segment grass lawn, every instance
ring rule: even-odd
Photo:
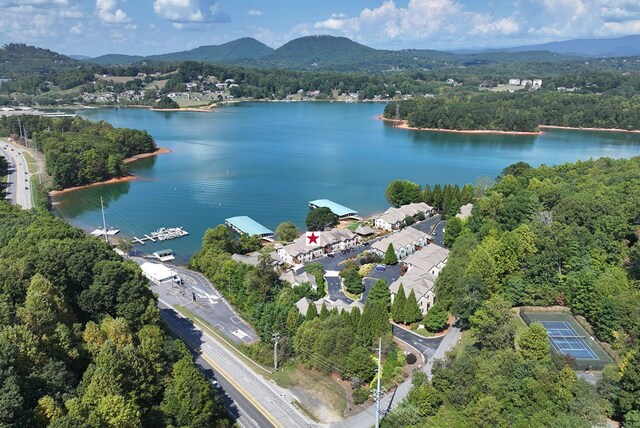
[[[425,337],[432,337],[436,334],[428,331],[424,328],[417,328],[415,329],[416,330],[412,329],[413,332]]]
[[[360,222],[351,222],[347,227],[347,229],[353,232],[357,229],[360,224]]]
[[[28,172],[33,174],[37,173],[37,165],[36,161],[27,151],[23,151],[23,154],[28,166]]]
[[[346,407],[346,393],[342,386],[331,377],[321,372],[314,370],[309,370],[301,366],[291,364],[287,364],[277,372],[270,376],[278,385],[284,388],[299,388],[306,391],[311,399],[319,400],[327,407],[333,410],[340,415],[343,415]],[[313,415],[312,404],[301,403],[300,408],[307,414]]]
[[[342,286],[342,290],[345,295],[349,298],[353,300],[360,300],[362,297],[362,293],[361,293],[357,295],[348,292],[344,286]]]

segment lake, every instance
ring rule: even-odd
[[[377,119],[385,106],[372,103],[293,103],[242,103],[220,108],[211,113],[187,112],[158,112],[142,109],[84,109],[76,113],[90,120],[104,120],[116,126],[148,130],[160,146],[173,151],[131,164],[131,171],[139,178],[135,181],[88,188],[57,197],[56,211],[73,224],[90,231],[101,225],[100,196],[105,200],[107,224],[121,230],[121,235],[138,237],[162,227],[182,226],[191,234],[186,238],[138,247],[146,253],[172,247],[180,261],[185,261],[199,248],[204,231],[224,222],[227,217],[247,215],[273,230],[283,220],[292,220],[303,229],[309,201],[325,197],[354,209],[364,216],[383,211],[389,206],[383,194],[389,182],[398,177],[422,184],[475,183],[479,177],[495,178],[505,166],[524,160],[533,166],[556,164],[605,156],[616,158],[640,155],[640,134],[551,130],[540,135],[481,135],[401,130]]]

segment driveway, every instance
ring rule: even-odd
[[[328,275],[324,277],[327,282],[327,293],[329,298],[334,301],[339,299],[347,302],[348,303],[352,303],[354,300],[347,297],[342,290],[341,285],[341,277],[337,276],[330,276]]]
[[[440,344],[445,336],[434,338],[426,338],[410,331],[392,324],[392,334],[396,337],[411,345],[423,354],[426,360],[431,359],[434,355]]]

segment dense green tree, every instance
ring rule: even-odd
[[[438,332],[444,330],[448,325],[448,320],[449,316],[447,312],[442,305],[436,302],[428,311],[424,318],[424,325],[426,330],[430,332]]]
[[[403,285],[401,284],[391,306],[391,315],[394,322],[400,323],[404,322],[404,317],[406,302],[406,297]]]
[[[309,321],[319,316],[318,315],[318,314],[316,306],[312,303],[310,303],[305,316],[305,320]]]
[[[214,426],[219,427],[230,426],[228,420],[217,417],[224,412],[222,400],[214,390],[212,384],[205,378],[190,358],[183,358],[174,364],[171,379],[165,391],[161,407],[169,423],[175,426],[206,427]]]
[[[414,290],[411,290],[407,298],[404,306],[403,317],[403,322],[406,324],[411,324],[421,320],[423,316],[419,306],[417,302]]]
[[[376,375],[377,366],[374,360],[373,360],[371,352],[365,347],[361,346],[356,346],[351,351],[347,357],[346,362],[349,373],[356,377],[361,382],[365,383],[371,380]]]
[[[518,351],[524,360],[535,360],[541,363],[546,363],[550,362],[551,356],[550,352],[551,352],[549,340],[546,330],[540,323],[532,323],[526,330],[521,333],[517,341]]]
[[[407,180],[394,180],[388,186],[385,193],[387,200],[392,206],[399,207],[414,202],[420,202],[422,199],[422,190],[420,185]]]
[[[473,333],[479,343],[483,348],[495,350],[513,347],[515,336],[515,328],[512,323],[512,314],[509,303],[499,295],[495,295],[485,302],[470,318],[471,325]]]
[[[178,103],[172,99],[167,96],[165,96],[161,98],[155,103],[154,108],[159,109],[177,109],[180,107]]]
[[[379,303],[385,306],[389,311],[391,303],[390,291],[385,279],[379,279],[372,285],[367,296],[367,302]]]
[[[384,255],[383,262],[386,265],[396,265],[398,262],[398,260],[392,243],[389,243],[389,244],[386,251]]]
[[[339,219],[337,215],[330,210],[329,208],[325,207],[321,207],[314,209],[310,210],[306,218],[305,223],[309,231],[322,231],[328,227],[332,227],[338,224]]]
[[[462,230],[462,222],[457,216],[453,216],[448,218],[446,225],[445,231],[444,242],[448,247],[451,247]]]
[[[277,226],[275,231],[275,235],[278,240],[282,242],[290,242],[297,238],[301,235],[299,231],[293,222],[289,221],[286,221],[281,223]]]
[[[345,267],[339,274],[344,284],[345,289],[350,293],[357,295],[363,292],[364,286],[362,282],[362,278],[359,273],[357,266],[358,265],[352,264]]]

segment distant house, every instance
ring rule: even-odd
[[[470,216],[473,208],[473,204],[469,203],[462,206],[461,205],[460,212],[455,216],[463,220],[464,220]]]
[[[540,88],[541,87],[543,82],[542,79],[533,79],[532,83],[532,87],[536,88]]]
[[[395,253],[398,260],[401,260],[417,251],[428,244],[431,239],[431,235],[428,234],[412,227],[408,227],[400,231],[391,234],[371,245],[371,252],[383,257],[389,245],[392,244]]]
[[[438,246],[434,244],[429,244],[424,248],[407,257],[402,263],[408,268],[406,273],[390,285],[391,296],[393,300],[397,294],[400,287],[402,285],[407,296],[413,290],[422,313],[426,314],[433,305],[435,298],[435,280],[448,260],[449,250]]]
[[[360,236],[369,236],[375,234],[375,230],[369,226],[364,226],[360,225],[355,229],[354,233]]]
[[[521,80],[517,78],[511,78],[513,79],[509,79],[508,84],[511,85],[520,85]]]
[[[357,245],[359,241],[358,235],[346,229],[332,229],[332,230],[321,232],[315,232],[319,234],[318,244],[307,245],[306,233],[302,235],[291,243],[277,249],[277,252],[283,262],[293,265],[309,262],[317,258],[336,251],[345,250],[353,247]]]
[[[532,80],[528,79],[522,79],[520,85],[521,86],[531,86],[532,84]]]
[[[398,208],[390,208],[382,214],[374,219],[374,227],[384,230],[391,231],[400,229],[404,224],[404,219],[408,216],[415,217],[421,212],[426,216],[433,215],[433,207],[421,202],[422,203],[413,203],[402,206]]]

